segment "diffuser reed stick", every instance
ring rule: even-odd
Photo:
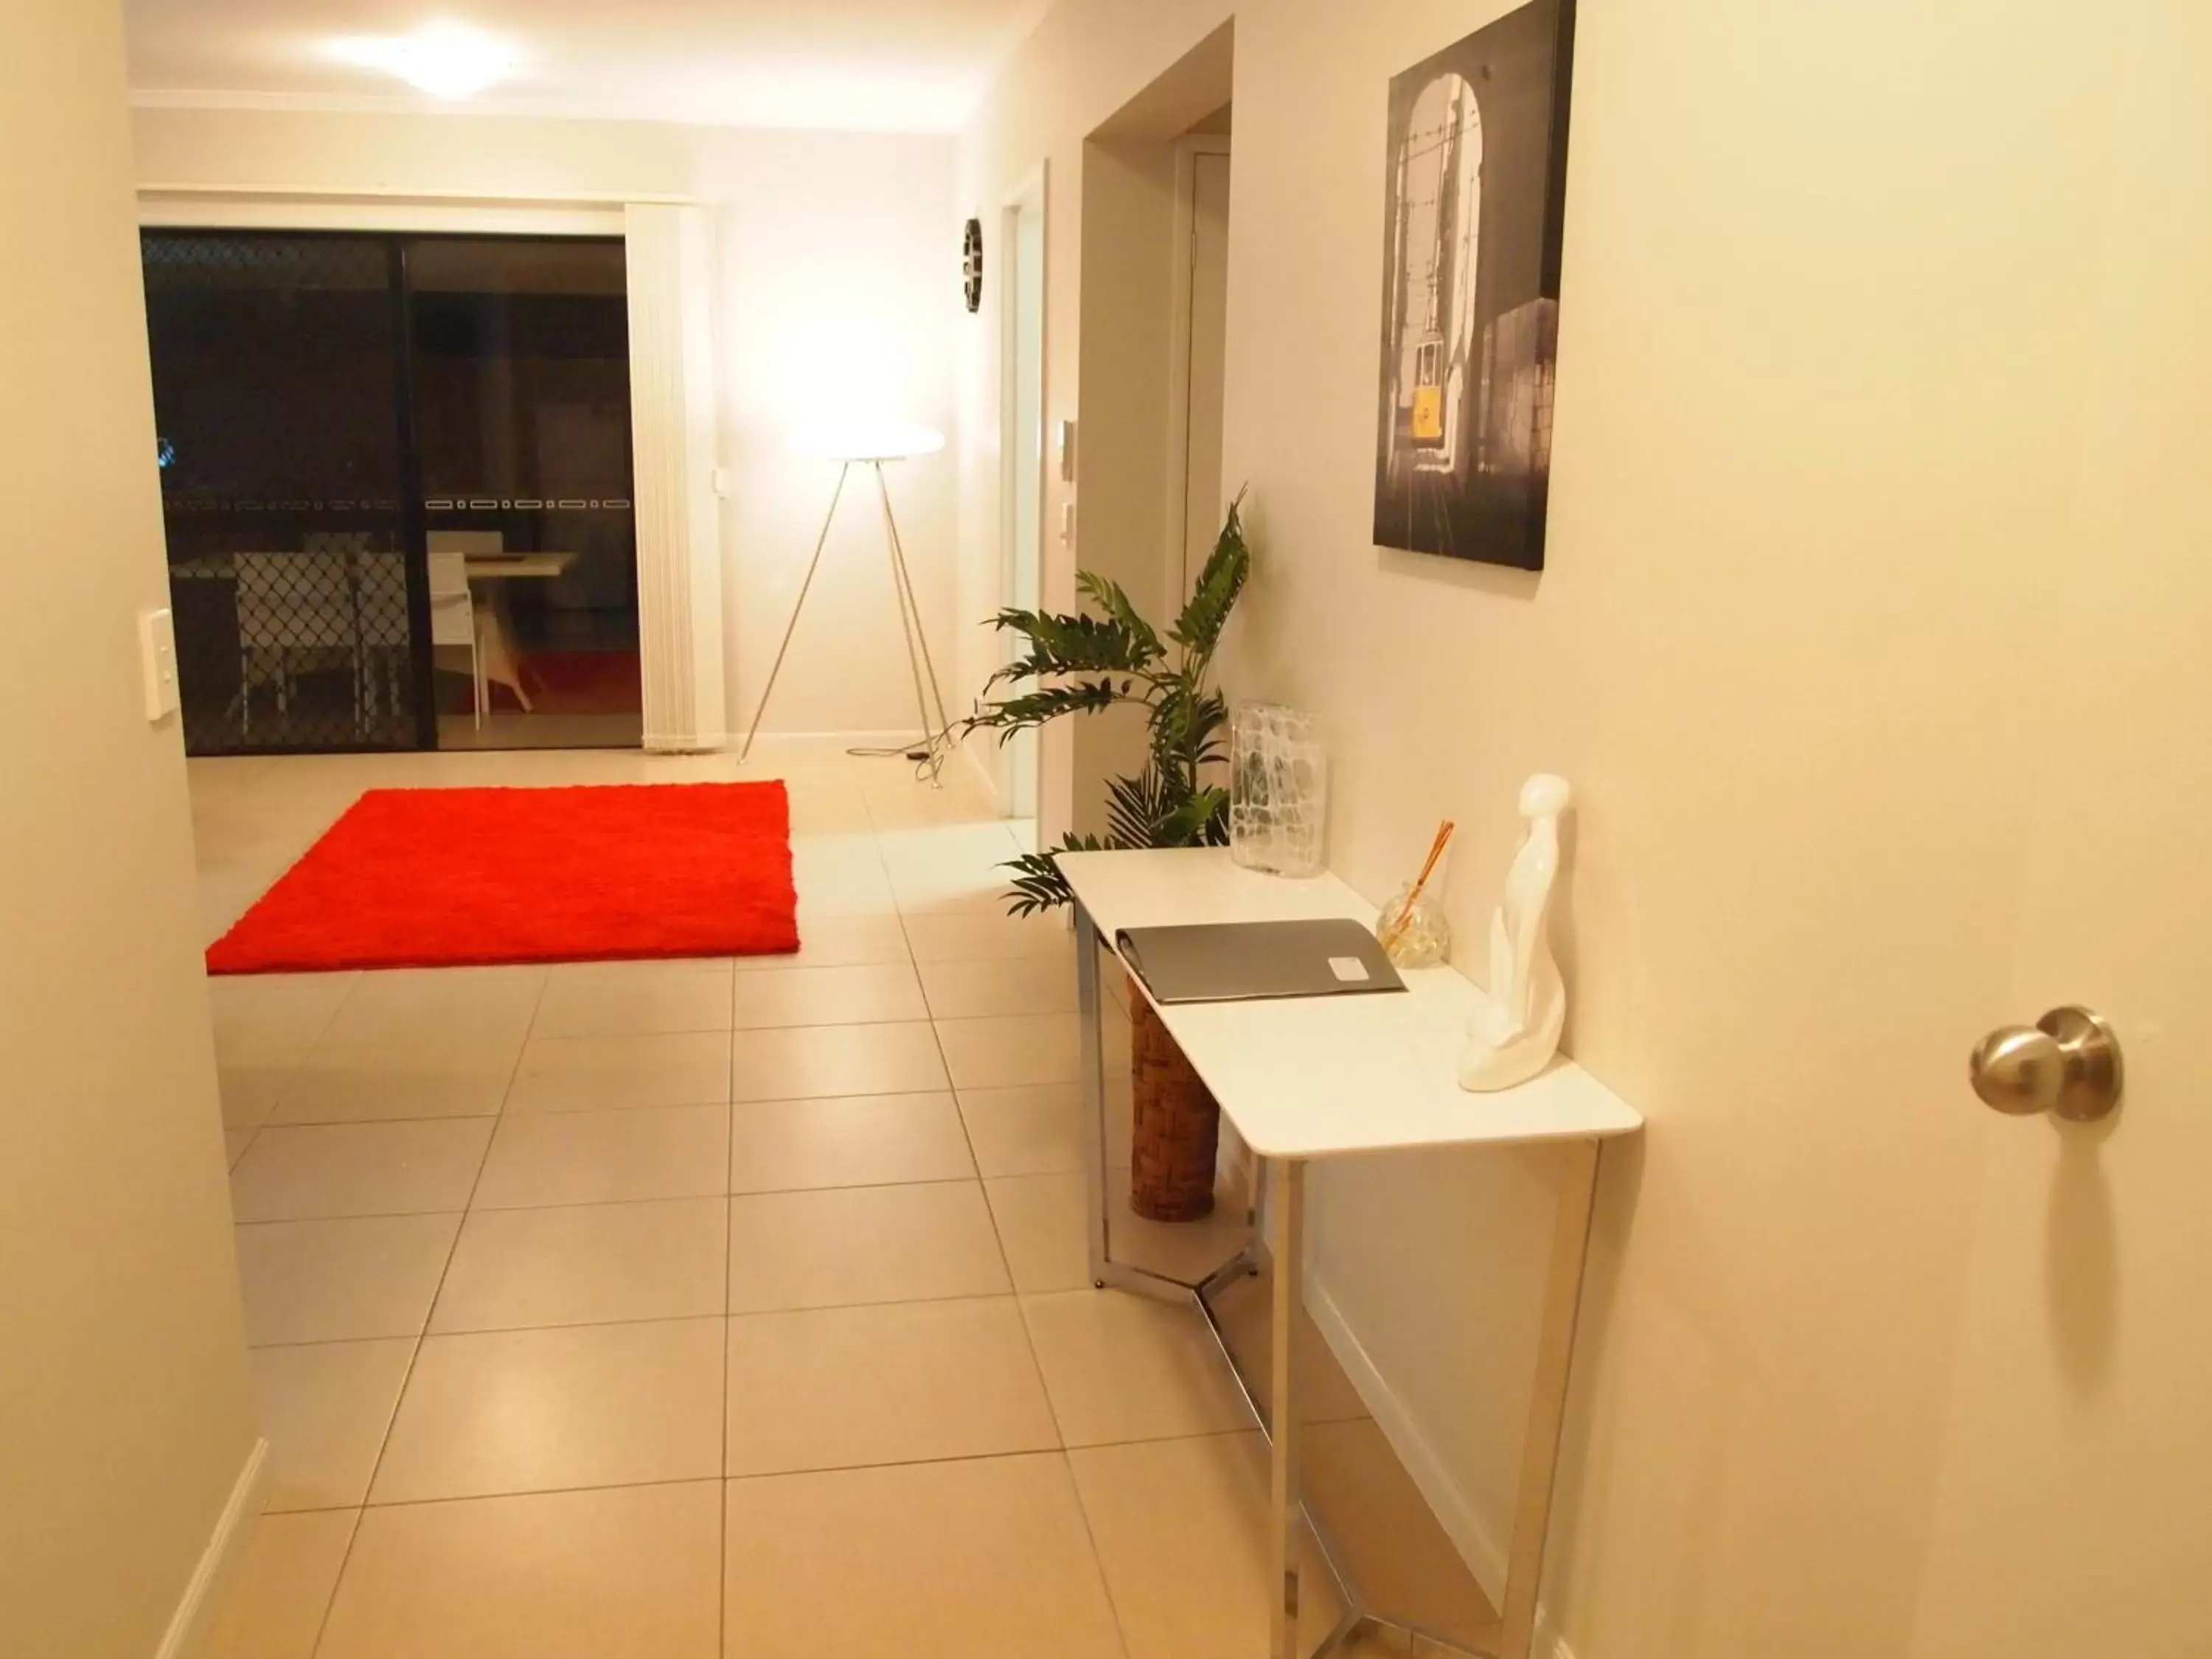
[[[1411,920],[1414,908],[1455,830],[1455,823],[1447,820],[1440,824],[1425,861],[1397,916],[1384,931],[1380,940],[1386,953],[1394,946]]]

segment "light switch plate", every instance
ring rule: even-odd
[[[146,716],[149,723],[158,723],[180,709],[180,696],[173,618],[171,610],[165,608],[143,612],[138,619]]]
[[[1055,435],[1055,449],[1059,477],[1063,482],[1074,483],[1077,474],[1077,422],[1071,419],[1062,419],[1057,422]]]
[[[1073,501],[1062,504],[1059,540],[1065,545],[1073,546],[1075,543],[1077,529],[1077,507]]]

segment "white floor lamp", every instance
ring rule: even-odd
[[[877,485],[889,550],[893,584],[922,723],[922,736],[915,744],[852,752],[912,759],[935,785],[954,742],[947,708],[923,629],[921,616],[895,518],[884,468],[892,462],[935,453],[945,447],[943,434],[927,428],[901,426],[838,433],[831,441],[806,445],[811,452],[842,463],[837,483],[789,620],[740,751],[741,762],[750,754],[823,553],[845,487],[856,466],[872,470]]]

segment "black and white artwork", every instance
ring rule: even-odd
[[[1536,570],[1543,568],[1556,363],[1573,0],[1533,0],[1392,80],[1389,99],[1385,268],[1374,533],[1377,545]]]

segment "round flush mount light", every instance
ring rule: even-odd
[[[331,54],[344,62],[394,75],[423,93],[442,99],[461,99],[477,94],[509,74],[514,67],[514,53],[503,42],[481,31],[451,23],[434,23],[405,35],[350,37],[331,42]]]

